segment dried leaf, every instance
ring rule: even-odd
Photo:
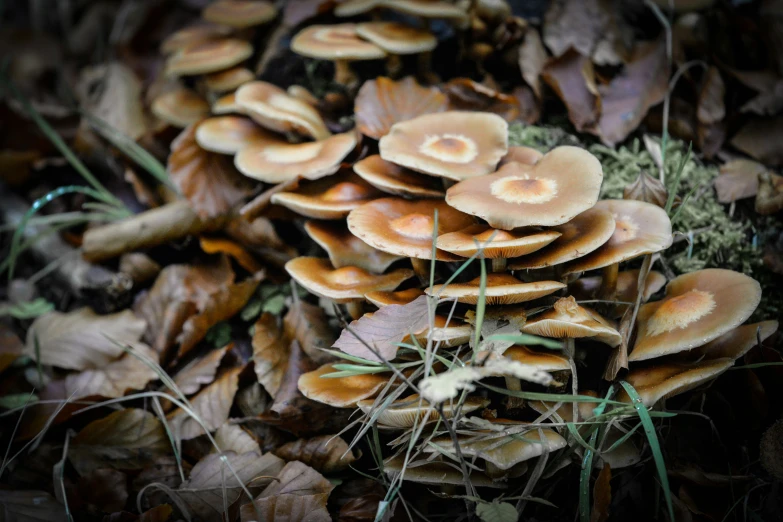
[[[441,89],[446,93],[449,99],[449,110],[490,112],[500,116],[509,122],[516,120],[520,114],[519,101],[513,96],[505,94],[481,84],[467,78],[455,78],[446,83],[441,85]]]
[[[526,32],[524,41],[519,49],[519,65],[521,72],[523,78],[533,91],[537,99],[541,100],[542,96],[541,74],[547,59],[547,54],[542,42],[539,32],[535,28],[529,27]]]
[[[254,325],[254,332],[252,340],[254,365],[258,380],[267,391],[271,397],[275,398],[288,366],[289,352],[289,346],[290,342],[278,326],[276,317],[269,313],[263,313]]]
[[[740,130],[730,141],[731,145],[744,152],[767,166],[777,166],[783,164],[783,149],[779,146],[783,137],[783,114],[769,118],[756,118],[744,125]]]
[[[715,178],[713,182],[720,203],[730,203],[737,200],[752,197],[756,195],[758,191],[758,176],[767,170],[765,166],[755,161],[746,159],[737,159],[726,163],[720,167],[720,175]]]
[[[365,316],[350,323],[349,327],[343,330],[333,347],[351,355],[374,361],[390,361],[395,358],[398,348],[395,344],[400,342],[409,334],[419,332],[428,325],[428,296],[420,296],[415,300],[404,305],[389,305],[382,308],[371,316]],[[372,352],[366,345],[372,346],[376,353]]]
[[[241,175],[234,166],[231,157],[202,149],[195,140],[195,131],[197,124],[191,124],[172,143],[167,168],[172,181],[201,218],[213,217],[224,214],[246,197],[252,193],[254,185],[249,179]]]
[[[725,87],[719,71],[716,67],[711,66],[707,71],[703,80],[701,90],[699,94],[697,109],[697,116],[698,120],[701,124],[708,125],[722,121],[725,117],[725,107],[724,103]]]
[[[194,413],[204,424],[210,432],[215,431],[226,422],[236,393],[238,389],[239,374],[243,368],[234,368],[226,372],[208,386],[202,390],[190,401]],[[182,440],[188,440],[204,434],[202,426],[193,418],[180,409],[168,416],[172,431]]]
[[[147,123],[142,102],[142,84],[131,69],[119,62],[110,63],[87,67],[82,70],[76,90],[82,108],[89,114],[102,120],[116,130],[134,140],[138,139],[147,131]]]
[[[12,329],[3,323],[0,323],[0,374],[6,369],[23,353],[24,345]]]
[[[552,59],[546,64],[542,72],[542,78],[551,87],[564,103],[568,110],[569,118],[578,131],[593,130],[599,119],[602,103],[595,82],[593,66],[589,58],[571,49],[558,58]]]
[[[107,398],[116,398],[124,396],[129,390],[142,390],[150,382],[158,378],[158,374],[144,362],[131,353],[125,353],[119,359],[100,368],[85,370],[79,373],[70,374],[65,377],[63,399],[70,397],[74,400],[82,397],[93,396],[99,396]],[[157,363],[158,358],[157,354],[144,344],[134,342],[131,346],[133,351]]]
[[[201,248],[204,252],[209,254],[224,253],[236,260],[239,265],[249,272],[254,273],[261,271],[263,267],[243,246],[236,242],[225,238],[214,238],[202,237],[199,239]]]
[[[334,361],[334,357],[323,350],[332,347],[335,341],[335,335],[333,329],[329,326],[326,315],[323,309],[299,299],[295,299],[285,316],[283,322],[285,335],[290,339],[296,339],[307,356],[319,365]]]
[[[771,116],[776,114],[783,110],[783,80],[777,80],[770,88],[769,90],[761,92],[760,94],[747,102],[740,108],[740,112],[745,113],[753,113],[762,116]]]
[[[623,189],[623,199],[642,201],[647,203],[651,203],[662,208],[665,208],[668,198],[668,192],[665,186],[661,183],[659,179],[651,176],[640,170],[639,175],[635,181]]]
[[[232,345],[230,344],[223,348],[212,350],[203,357],[195,360],[188,364],[175,374],[174,378],[174,382],[185,395],[191,395],[195,393],[203,386],[212,383],[218,368],[225,354],[231,349]]]
[[[287,461],[299,461],[313,468],[318,472],[327,474],[341,471],[349,467],[358,457],[353,451],[349,451],[349,446],[342,438],[336,435],[323,435],[308,439],[301,439],[285,444],[274,451],[276,455]]]
[[[608,519],[612,496],[611,491],[611,467],[607,462],[599,473],[594,485],[593,494],[593,503],[590,522],[604,522]]]
[[[519,515],[515,506],[512,504],[505,502],[479,502],[476,507],[476,513],[482,522],[517,522]]]
[[[762,215],[771,215],[783,210],[783,177],[769,172],[765,172],[759,175],[759,185],[758,192],[756,196],[755,207],[756,212]]]
[[[24,353],[37,361],[36,348],[37,341],[40,351],[40,364],[70,369],[82,370],[102,367],[118,358],[123,352],[123,344],[133,344],[140,339],[146,327],[146,321],[137,317],[129,310],[109,315],[99,316],[92,309],[85,307],[69,313],[51,312],[36,319],[28,331]]]
[[[88,511],[102,513],[110,513],[121,510],[125,505],[128,499],[127,478],[125,474],[116,470],[103,468],[94,470],[86,475],[79,478],[78,485],[80,496],[87,504]]]
[[[354,498],[345,503],[340,509],[338,520],[340,522],[374,522],[378,511],[379,505],[384,499],[384,495],[375,493],[371,493],[362,496]]]
[[[617,11],[609,0],[554,0],[550,5],[545,17],[543,32],[543,40],[556,57],[563,55],[570,49],[574,49],[580,54],[593,59],[598,65],[618,65],[624,61],[626,50],[624,30],[620,23],[621,19]]]
[[[164,456],[157,459],[149,466],[141,470],[135,477],[132,482],[132,490],[139,491],[151,483],[159,483],[169,488],[174,489],[178,488],[182,483],[182,481],[175,456]],[[171,501],[166,497],[165,493],[148,490],[144,498],[152,504]],[[192,467],[187,461],[181,461],[184,473],[187,475]]]
[[[64,506],[48,493],[43,491],[0,490],[0,519],[4,522],[47,522],[68,521]]]
[[[231,451],[240,454],[254,452],[260,455],[262,452],[257,441],[240,426],[226,423],[221,426],[215,433],[214,438],[217,445],[221,448],[222,452]],[[213,446],[212,452],[218,452]]]

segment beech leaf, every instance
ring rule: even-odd
[[[217,371],[224,356],[230,349],[232,345],[231,344],[219,349],[214,349],[201,358],[193,361],[181,369],[174,377],[174,382],[185,395],[190,395],[195,393],[203,386],[213,382]]]
[[[349,446],[341,437],[334,435],[322,435],[312,438],[299,440],[285,444],[273,451],[276,455],[288,461],[300,461],[321,473],[332,473],[342,471],[352,464],[359,457],[353,451],[349,451]]]
[[[124,396],[128,390],[142,390],[149,382],[158,379],[158,374],[144,362],[131,353],[125,353],[121,358],[100,368],[87,370],[66,376],[64,384],[64,391],[65,397],[77,398],[91,396],[101,396],[107,398],[116,398]],[[134,343],[130,346],[138,354],[157,363],[158,357],[148,346],[140,343]]]
[[[324,309],[296,298],[294,302],[290,307],[283,320],[285,334],[290,339],[296,339],[307,356],[319,365],[334,361],[334,357],[324,350],[329,348],[335,343],[335,335],[328,323]]]
[[[64,506],[57,501],[53,496],[46,492],[38,491],[0,490],[0,519],[4,522],[65,522],[67,519]]]
[[[224,423],[215,433],[214,438],[220,448],[223,452],[232,451],[238,454],[253,452],[261,454],[262,452],[257,441],[239,425]],[[214,453],[218,451],[213,447],[212,452]]]
[[[476,513],[482,522],[517,522],[519,515],[515,506],[512,504],[505,502],[479,502],[476,507]]]
[[[193,411],[197,417],[201,419],[210,432],[215,431],[226,422],[236,393],[238,389],[239,374],[243,368],[233,368],[226,372],[211,384],[199,392],[194,398],[190,400]],[[168,416],[171,424],[172,431],[183,440],[188,440],[204,434],[202,426],[193,418],[180,409]]]
[[[254,368],[259,382],[266,390],[272,398],[276,396],[287,369],[290,351],[289,343],[278,326],[275,316],[269,313],[264,313],[259,318],[254,327],[254,332],[252,340]]]

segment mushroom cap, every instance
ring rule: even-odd
[[[352,173],[347,172],[310,182],[303,182],[295,191],[275,193],[270,200],[274,204],[281,205],[301,215],[315,219],[343,219],[354,209],[379,196],[379,192],[360,178]]]
[[[436,460],[434,461],[421,461],[409,463],[405,469],[403,480],[417,483],[439,485],[447,484],[464,485],[464,477],[462,472],[449,463],[442,461]],[[479,487],[506,488],[505,484],[494,481],[484,473],[470,468],[469,477],[472,484]],[[404,455],[384,460],[384,471],[388,474],[396,474],[402,471],[404,463]]]
[[[217,99],[212,106],[212,113],[218,115],[236,113],[240,114],[244,111],[236,104],[236,93],[232,92]]]
[[[351,234],[344,222],[311,221],[305,222],[304,227],[308,235],[328,253],[330,261],[335,268],[340,268],[348,266],[355,266],[374,273],[383,273],[392,263],[403,258],[373,248],[352,234]]]
[[[603,200],[596,203],[595,208],[611,212],[615,221],[615,229],[611,237],[602,246],[590,253],[567,264],[565,273],[572,273],[601,268],[640,256],[664,250],[672,244],[672,234],[671,223],[665,210],[653,204],[635,200]]]
[[[356,24],[350,23],[329,25],[312,25],[298,32],[291,41],[291,50],[300,55],[312,58],[327,60],[339,60],[354,61],[379,59],[386,56],[386,52],[375,44],[361,39],[356,33]]]
[[[408,25],[396,22],[365,22],[357,25],[355,29],[357,35],[373,43],[387,52],[398,55],[413,54],[431,51],[437,46],[437,38],[429,30],[412,27]]]
[[[505,304],[514,304],[533,300],[552,293],[566,286],[562,283],[554,281],[540,281],[529,283],[525,283],[508,274],[500,273],[492,273],[486,275],[485,299],[486,305]],[[480,276],[466,283],[452,283],[447,286],[441,285],[436,285],[424,291],[429,295],[438,295],[442,299],[455,298],[460,303],[477,304],[480,293]]]
[[[666,295],[662,300],[641,306],[638,313],[638,331],[634,348],[628,357],[628,361],[639,361],[676,353],[703,345],[732,330],[750,317],[760,302],[762,289],[757,281],[743,274],[725,269],[704,269],[679,276],[667,284]]]
[[[544,154],[534,148],[523,146],[509,146],[507,154],[502,158],[499,164],[499,167],[509,163],[514,162],[531,165],[535,165],[539,160],[543,158]]]
[[[161,44],[160,49],[161,53],[167,55],[198,43],[214,39],[219,39],[228,36],[231,32],[231,28],[225,26],[210,24],[199,24],[185,27],[176,31],[165,38]]]
[[[577,403],[577,410],[578,418],[574,420],[572,402],[563,402],[554,411],[566,422],[580,422],[595,417],[594,410],[598,403],[590,402],[581,402]],[[552,401],[528,401],[528,405],[539,414],[543,414],[550,410],[556,403]],[[580,391],[579,395],[595,397],[599,397],[597,393],[591,390]]]
[[[238,66],[206,75],[204,79],[206,87],[210,92],[219,93],[235,90],[240,86],[253,80],[255,77],[252,71],[244,67]]]
[[[451,19],[460,22],[464,22],[468,20],[468,16],[464,8],[441,0],[382,0],[382,6],[402,13],[425,18],[430,18]]]
[[[319,104],[320,100],[305,87],[303,86],[294,84],[289,86],[286,90],[287,94],[306,103],[315,107]]]
[[[371,155],[354,164],[353,169],[358,175],[380,190],[388,193],[405,197],[430,198],[437,198],[442,199],[445,195],[445,191],[439,179],[427,176],[383,160],[379,155]]]
[[[525,226],[553,226],[565,223],[594,206],[598,198],[603,177],[600,162],[589,152],[578,147],[564,146],[555,148],[532,166],[515,162],[507,163],[493,174],[465,180],[451,187],[447,192],[446,200],[450,205],[466,213],[482,217],[493,227],[507,230]]]
[[[508,123],[495,114],[475,112],[447,111],[441,113],[421,115],[412,119],[394,124],[388,133],[379,140],[380,155],[383,159],[419,172],[455,180],[460,180],[484,175],[494,171],[499,161],[507,152]]]
[[[618,346],[622,341],[622,336],[609,322],[591,309],[578,305],[573,297],[569,296],[558,300],[551,309],[537,316],[526,323],[521,330],[525,333],[556,338],[593,338],[612,347]]]
[[[703,358],[708,359],[729,358],[736,360],[743,356],[754,347],[765,340],[778,330],[778,321],[769,320],[761,322],[740,326],[720,336],[706,344],[693,350],[690,355],[697,359]]]
[[[243,148],[257,141],[266,141],[276,139],[273,135],[259,127],[255,122],[243,116],[225,115],[206,119],[197,125],[195,138],[200,147],[213,152],[225,154],[235,154]]]
[[[419,345],[423,346],[427,344],[428,337],[432,339],[433,343],[438,343],[438,347],[449,348],[468,343],[473,333],[471,325],[453,317],[450,320],[448,316],[442,315],[435,315],[433,319],[433,329],[430,335],[430,330],[427,326],[420,332],[413,334]],[[413,344],[410,334],[403,339],[403,343]]]
[[[169,57],[166,63],[166,75],[171,76],[180,76],[206,74],[223,70],[234,66],[250,57],[254,51],[251,44],[243,40],[231,38],[209,40],[178,50]]]
[[[243,147],[235,156],[234,162],[238,170],[247,176],[268,183],[280,183],[299,177],[314,180],[333,174],[339,170],[342,160],[356,148],[358,135],[354,130],[341,134],[337,134],[318,141],[297,143],[290,143],[280,138],[260,140]]]
[[[161,120],[175,127],[184,128],[191,124],[196,122],[209,115],[210,109],[208,102],[201,96],[194,91],[184,87],[180,87],[164,93],[156,97],[151,104],[151,110],[154,115]]]
[[[413,77],[409,76],[396,82],[386,77],[379,77],[373,80],[366,81],[359,90],[354,102],[354,110],[357,127],[362,134],[375,139],[379,139],[388,133],[393,125],[399,122],[406,121],[424,114],[444,112],[448,107],[448,101],[445,95],[435,87],[426,87],[419,85]]]
[[[351,267],[333,268],[328,260],[314,257],[298,257],[287,262],[284,267],[291,277],[313,294],[342,303],[363,299],[365,293],[377,290],[391,291],[415,274],[411,269],[396,269],[387,274],[377,275],[357,267]]]
[[[421,399],[417,393],[413,395],[393,401],[384,408],[377,418],[378,423],[384,427],[401,428],[412,428],[415,423],[423,421],[426,413],[430,409],[428,401]],[[487,406],[490,401],[482,397],[469,396],[463,401],[460,413],[464,415]],[[366,414],[372,413],[375,400],[361,400],[356,405]],[[443,405],[444,416],[448,419],[453,418],[457,404],[448,402]],[[436,410],[432,408],[429,415],[428,422],[437,420],[441,417]]]
[[[502,354],[504,357],[542,371],[552,372],[553,371],[570,371],[571,369],[568,358],[564,357],[553,351],[535,350],[523,345],[514,345],[506,349]]]
[[[280,133],[295,132],[320,140],[327,138],[331,135],[317,110],[309,104],[289,95],[285,91],[274,85],[267,82],[255,81],[242,85],[236,92],[236,104],[253,119],[266,128]]]
[[[333,12],[335,16],[342,17],[350,17],[370,11],[381,4],[383,0],[338,0],[337,4]]]
[[[263,24],[273,19],[277,16],[277,9],[272,3],[261,0],[216,0],[206,6],[202,13],[202,18],[207,21],[236,28],[244,28],[251,27]]]
[[[437,238],[437,244],[438,248],[459,256],[466,257],[473,256],[484,244],[483,253],[484,257],[489,259],[518,257],[538,250],[553,242],[560,236],[559,232],[550,230],[542,231],[527,229],[519,229],[508,231],[494,229],[488,225],[474,224],[462,230],[442,235]]]
[[[619,272],[617,277],[616,296],[616,300],[630,303],[635,302],[637,295],[637,288],[640,269],[634,269]],[[592,277],[582,277],[569,285],[569,290],[575,298],[581,300],[594,299],[597,295],[602,282],[602,276],[596,276]],[[650,297],[664,287],[666,283],[666,276],[660,272],[652,270],[648,273],[643,291],[642,302],[648,301]]]
[[[651,407],[660,400],[686,392],[716,377],[733,366],[734,360],[730,358],[721,358],[692,363],[668,362],[649,367],[632,369],[624,379],[635,388],[646,407]],[[617,400],[626,402],[630,402],[630,398],[624,390],[619,395]]]
[[[549,229],[562,234],[549,245],[533,253],[509,262],[509,268],[515,270],[544,268],[574,260],[595,250],[608,241],[615,229],[615,221],[611,212],[594,207],[581,213],[566,223]]]
[[[298,380],[298,390],[309,399],[338,408],[354,408],[359,401],[375,396],[389,381],[389,374],[363,374],[345,377],[326,378],[322,376],[338,372],[331,364],[326,364],[313,371],[302,374]]]
[[[379,308],[389,305],[402,305],[410,303],[422,295],[425,295],[423,290],[416,288],[412,288],[404,290],[390,292],[378,291],[369,292],[365,294],[365,299]]]
[[[402,256],[421,259],[431,259],[434,216],[436,209],[438,216],[437,228],[438,234],[446,233],[466,227],[473,222],[472,218],[455,210],[447,205],[443,201],[427,200],[410,201],[399,198],[382,198],[363,205],[348,214],[348,227],[353,234],[377,249]],[[435,255],[438,260],[452,261],[460,258],[438,250]]]

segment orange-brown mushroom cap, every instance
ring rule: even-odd
[[[181,76],[205,74],[223,70],[234,66],[250,57],[254,51],[251,44],[243,40],[231,38],[209,40],[178,50],[169,57],[166,63],[166,75],[171,76]]]
[[[485,301],[487,305],[520,303],[533,300],[550,294],[566,286],[562,283],[554,281],[542,281],[525,283],[508,274],[498,273],[486,274]],[[429,295],[436,295],[443,299],[454,298],[460,303],[477,304],[480,293],[480,277],[465,283],[452,283],[447,286],[441,285],[436,285],[424,291]]]
[[[407,304],[424,294],[423,290],[416,288],[411,288],[409,289],[389,292],[381,291],[376,291],[365,293],[365,299],[379,308],[389,305],[402,305]]]
[[[449,461],[420,459],[405,463],[404,454],[384,460],[384,472],[390,475],[399,474],[405,467],[405,473],[402,478],[406,481],[425,484],[432,484],[440,486],[447,484],[460,485],[464,484],[464,474]],[[484,473],[473,468],[469,468],[469,479],[474,486],[497,488],[506,488],[504,483],[494,481]]]
[[[392,194],[406,197],[425,198],[442,198],[446,195],[440,179],[427,176],[383,160],[379,155],[371,155],[354,164],[353,169],[358,175],[380,190]]]
[[[415,274],[409,269],[397,269],[387,274],[377,275],[357,267],[345,267],[334,269],[328,259],[309,257],[298,257],[287,262],[284,267],[290,276],[310,292],[320,297],[331,299],[339,303],[349,302],[362,299],[367,292],[379,290],[389,291],[394,289],[401,283]]]
[[[635,269],[618,272],[615,297],[619,302],[634,303],[637,296],[637,288],[640,269]],[[582,277],[569,285],[569,290],[576,299],[580,300],[595,299],[599,292],[602,281],[602,276]],[[646,302],[666,284],[666,277],[660,272],[652,270],[648,274],[644,286],[642,296],[642,303]]]
[[[741,273],[723,269],[705,269],[678,276],[667,285],[666,295],[662,300],[641,306],[638,315],[638,332],[634,348],[628,357],[628,361],[640,361],[692,349],[713,340],[741,324],[751,316],[761,300],[761,287],[757,281]]]
[[[502,356],[511,360],[516,361],[539,370],[551,372],[556,371],[571,371],[569,359],[553,351],[539,350],[535,350],[523,345],[515,345],[506,349],[502,354]],[[481,353],[479,351],[479,358]]]
[[[377,250],[353,235],[342,222],[308,221],[303,225],[307,234],[328,253],[330,261],[335,268],[340,268],[348,266],[355,266],[371,272],[379,273],[383,272],[394,262],[402,258],[402,257]]]
[[[550,230],[540,231],[528,229],[519,229],[508,231],[494,229],[486,225],[474,224],[462,230],[445,234],[437,238],[437,247],[448,252],[464,257],[469,257],[473,255],[483,246],[483,256],[488,259],[518,257],[538,250],[550,244],[560,236],[559,232]]]
[[[341,219],[347,216],[351,211],[376,198],[381,195],[377,190],[352,173],[340,173],[335,175],[309,182],[303,182],[296,190],[289,192],[280,192],[273,195],[271,199],[271,203],[283,206],[301,215],[315,219]]]
[[[228,36],[231,32],[231,28],[224,26],[212,24],[199,24],[185,27],[176,31],[165,38],[160,47],[161,53],[167,55],[188,47],[207,41],[215,39],[219,39]]]
[[[724,358],[739,359],[759,343],[764,341],[778,330],[778,321],[770,320],[761,322],[740,326],[722,335],[700,347],[693,349],[689,355],[695,358],[715,359]]]
[[[396,11],[418,17],[448,19],[458,22],[464,22],[468,20],[468,16],[466,11],[463,7],[441,0],[382,0],[382,6]]]
[[[578,147],[564,146],[553,149],[533,166],[515,162],[505,164],[496,173],[481,177],[468,179],[456,184],[447,191],[446,201],[452,206],[466,213],[483,218],[493,227],[507,230],[525,226],[552,226],[566,223],[595,204],[598,198],[603,176],[600,162],[589,152]]]
[[[209,103],[201,96],[192,90],[184,87],[181,87],[164,93],[156,97],[151,104],[151,110],[154,115],[163,121],[176,127],[184,128],[191,124],[196,122],[208,115],[210,111]]]
[[[388,382],[390,374],[366,374],[344,377],[331,378],[323,376],[339,371],[330,364],[326,364],[316,370],[302,374],[298,381],[298,388],[303,395],[312,400],[338,408],[353,408],[361,400],[369,398],[377,394]]]
[[[448,348],[457,346],[468,343],[473,332],[471,325],[456,318],[443,315],[435,315],[433,319],[433,328],[426,327],[421,331],[413,335],[420,346],[426,345],[429,339],[439,347],[444,348]],[[403,339],[402,343],[413,344],[410,334]]]
[[[236,28],[245,28],[263,24],[275,18],[277,14],[277,9],[272,3],[261,0],[216,0],[207,6],[202,13],[202,18],[207,21]]]
[[[558,300],[551,309],[530,320],[523,326],[522,331],[525,333],[555,338],[593,338],[598,341],[613,347],[618,346],[622,340],[620,333],[605,319],[591,309],[578,305],[573,297],[569,296]]]
[[[195,137],[199,145],[206,150],[224,154],[235,154],[243,148],[258,141],[275,139],[272,133],[265,131],[249,118],[231,115],[226,115],[206,119],[197,125]]]
[[[331,135],[318,111],[309,104],[290,95],[285,91],[270,83],[261,81],[254,81],[243,84],[235,93],[236,104],[253,119],[266,128],[280,133],[295,132],[320,140],[327,138]]]
[[[430,31],[397,22],[371,22],[361,23],[356,26],[356,32],[360,37],[373,43],[384,50],[395,55],[414,54],[433,50],[437,45],[437,39]]]
[[[291,41],[291,50],[296,53],[307,57],[328,60],[342,60],[351,61],[379,59],[386,56],[386,52],[375,44],[361,39],[356,32],[356,25],[351,23],[329,25],[312,25],[298,32]]]
[[[212,105],[212,113],[218,115],[235,113],[240,114],[244,111],[236,104],[236,93],[232,92],[217,99]]]
[[[446,233],[466,227],[473,222],[472,218],[453,209],[442,201],[428,200],[410,201],[399,198],[383,198],[363,205],[348,214],[348,226],[352,233],[375,248],[390,253],[418,259],[432,259],[432,250],[433,228],[437,226],[438,233]],[[436,256],[437,260],[452,261],[460,258],[437,249]],[[438,214],[437,225],[435,221],[435,210]]]
[[[429,402],[419,398],[418,393],[409,396],[395,400],[382,409],[376,419],[380,426],[395,428],[411,428],[417,423],[423,421],[428,410],[430,411],[428,418],[429,422],[436,421],[441,417],[435,408],[430,409]],[[460,409],[460,415],[465,415],[487,406],[490,402],[485,397],[467,396]],[[453,418],[457,407],[457,403],[444,403],[442,412],[447,420]],[[361,400],[356,405],[366,414],[376,411],[373,408],[375,400]]]
[[[484,175],[494,171],[499,161],[507,152],[507,140],[508,126],[505,120],[494,114],[475,112],[448,111],[440,113],[424,115],[405,121],[394,124],[388,133],[379,140],[380,155],[383,159],[423,173],[455,180],[460,180]]]
[[[209,74],[205,76],[204,81],[207,88],[210,92],[217,93],[221,93],[235,90],[240,86],[253,80],[255,76],[252,71],[244,67],[235,67]]]
[[[337,0],[337,4],[334,9],[333,14],[339,17],[349,17],[358,15],[370,11],[381,4],[383,0]]]

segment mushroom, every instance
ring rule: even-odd
[[[770,320],[757,323],[740,326],[720,336],[706,344],[692,350],[690,354],[694,359],[708,359],[729,358],[736,360],[743,356],[754,347],[768,338],[778,330],[778,321]]]
[[[424,115],[405,121],[394,124],[389,133],[382,137],[379,142],[380,154],[383,159],[419,172],[455,180],[459,180],[484,175],[494,171],[499,161],[507,152],[507,142],[508,124],[500,117],[490,113],[448,111],[440,113]]]
[[[446,200],[448,204],[466,213],[480,217],[494,227],[506,230],[527,226],[551,226],[563,224],[595,205],[598,198],[603,176],[600,162],[589,152],[576,146],[555,147],[533,166],[516,162],[507,163],[494,174],[465,180],[451,187],[447,192]]]
[[[384,0],[337,0],[337,5],[335,7],[333,12],[335,16],[342,17],[351,17],[371,11],[382,4]]]
[[[231,38],[221,38],[223,39],[208,40],[179,50],[170,55],[166,63],[165,69],[166,75],[171,77],[206,74],[223,70],[234,66],[250,57],[254,51],[251,44],[243,40]]]
[[[354,164],[353,169],[360,177],[380,190],[395,195],[412,198],[435,198],[442,199],[445,195],[442,185],[437,178],[427,176],[383,160],[379,155],[371,155]]]
[[[452,20],[460,24],[468,23],[469,18],[465,9],[461,7],[442,0],[382,0],[382,6],[414,17]]]
[[[358,80],[348,64],[352,61],[371,60],[383,58],[387,55],[381,48],[374,44],[358,37],[355,24],[345,23],[333,25],[312,25],[302,30],[294,36],[291,42],[291,50],[300,55],[312,58],[334,61],[335,65],[334,82],[351,88]]]
[[[242,85],[255,79],[253,72],[244,67],[239,66],[209,74],[204,77],[204,83],[207,89],[213,93],[221,93],[229,91],[233,91]]]
[[[184,87],[180,87],[164,93],[156,97],[151,104],[151,111],[158,118],[168,124],[180,128],[184,128],[191,124],[196,122],[209,115],[210,109],[208,102],[201,96],[190,89]]]
[[[326,251],[332,264],[336,269],[348,266],[355,266],[374,273],[383,273],[392,263],[403,258],[373,248],[352,234],[351,234],[344,222],[334,222],[314,221],[310,220],[304,223],[305,231],[314,241]]]
[[[386,274],[376,275],[357,267],[348,266],[334,269],[328,260],[312,257],[299,257],[288,261],[285,265],[285,269],[294,280],[310,292],[320,297],[346,304],[350,315],[355,319],[361,318],[364,295],[368,292],[380,290],[385,291],[394,290],[399,284],[413,276],[413,272],[408,269],[396,269]]]
[[[216,0],[206,6],[202,12],[202,18],[210,22],[240,29],[261,25],[273,19],[277,16],[277,9],[272,3],[261,0]]]
[[[412,336],[421,347],[427,345],[429,338],[440,347],[449,348],[468,343],[473,332],[471,325],[456,318],[442,315],[435,315],[433,319],[432,329],[426,328]],[[413,344],[410,334],[401,341],[407,344]]]
[[[212,106],[212,113],[218,115],[236,113],[240,114],[244,112],[236,103],[236,98],[235,93],[226,94],[215,101]]]
[[[405,462],[404,454],[384,461],[383,471],[390,475],[400,474],[405,469],[403,479],[412,482],[442,486],[443,485],[464,485],[465,481],[463,473],[449,461],[434,460]],[[505,488],[503,484],[494,481],[484,473],[469,467],[469,479],[474,486],[482,487]]]
[[[426,421],[433,422],[440,418],[439,413],[425,400],[420,398],[418,394],[414,394],[407,397],[398,399],[386,405],[380,409],[380,413],[376,418],[380,427],[402,429],[411,428],[417,423],[424,421],[426,412],[431,411]],[[487,398],[468,396],[461,404],[459,410],[460,415],[464,415],[486,407],[490,402]],[[356,404],[364,413],[369,415],[374,412],[375,400],[362,400]],[[443,414],[446,419],[452,419],[457,409],[457,403],[443,403]]]
[[[622,341],[622,335],[606,320],[591,309],[578,305],[573,297],[569,296],[558,300],[551,309],[528,321],[522,328],[522,332],[545,337],[568,339],[572,340],[576,338],[592,338],[611,347],[617,347]]]
[[[267,82],[255,81],[242,85],[236,92],[235,96],[237,105],[254,120],[264,127],[277,132],[284,133],[295,132],[319,140],[327,139],[331,135],[317,110],[309,104],[291,96],[278,87]]]
[[[387,64],[387,73],[394,78],[403,67],[399,55],[419,54],[419,73],[424,79],[432,75],[431,68],[431,51],[435,49],[438,42],[436,37],[429,31],[425,29],[416,28],[396,22],[382,22],[378,21],[358,24],[355,31],[360,37],[373,43],[388,53]]]
[[[160,48],[160,52],[165,55],[169,55],[185,48],[211,40],[221,39],[230,35],[232,29],[225,26],[210,24],[200,24],[186,27],[178,30],[166,37],[161,44]]]
[[[506,259],[521,256],[538,250],[548,245],[560,237],[560,233],[556,231],[538,231],[534,229],[519,229],[508,231],[494,229],[486,225],[474,224],[462,230],[441,235],[437,239],[437,247],[450,253],[464,257],[469,257],[475,254],[483,247],[482,253],[484,258],[492,259],[492,268],[494,272],[503,272],[506,267]]]
[[[258,140],[240,149],[234,159],[235,167],[246,176],[268,183],[279,183],[291,180],[297,177],[314,180],[333,174],[339,170],[342,160],[356,148],[358,134],[353,130],[317,141],[292,144],[280,138]]]
[[[306,398],[337,408],[354,408],[359,401],[375,396],[382,388],[388,384],[389,377],[382,374],[363,374],[331,378],[326,376],[339,371],[332,364],[326,364],[313,371],[302,374],[298,380],[298,389]]]
[[[501,160],[499,166],[502,166],[508,163],[514,162],[531,165],[534,165],[543,158],[544,154],[533,148],[524,146],[510,146],[506,155]]]
[[[343,219],[354,209],[379,196],[379,192],[350,171],[314,181],[301,183],[295,191],[289,192],[280,192],[273,195],[271,199],[271,203],[283,206],[301,215],[315,219]]]
[[[637,296],[637,288],[640,270],[636,269],[619,272],[618,274],[615,299],[620,302],[635,303]],[[569,285],[569,292],[578,300],[589,300],[597,298],[601,287],[602,279],[599,275],[594,277],[582,277]],[[660,272],[652,270],[647,275],[642,294],[642,303],[647,302],[651,296],[663,288],[666,283],[666,277]],[[621,316],[629,305],[615,306],[615,316]]]
[[[472,111],[481,111],[496,114],[509,122],[517,121],[520,115],[520,101],[512,95],[503,93],[467,78],[455,78],[440,86],[448,96],[451,110]],[[495,50],[491,45],[490,54]]]
[[[706,269],[680,275],[667,284],[666,295],[662,300],[641,306],[638,313],[638,331],[633,350],[628,357],[628,361],[640,361],[692,349],[713,340],[735,328],[751,316],[761,300],[761,287],[757,281],[741,273],[723,269]]]
[[[508,274],[498,273],[489,273],[486,278],[486,285],[484,293],[486,305],[505,304],[514,304],[533,300],[552,293],[565,287],[565,284],[554,281],[542,281],[525,283]],[[455,298],[460,303],[474,304],[478,302],[480,294],[480,276],[466,283],[452,283],[448,285],[436,285],[424,291],[429,295],[435,295],[443,299]]]
[[[200,147],[208,151],[224,154],[235,154],[240,150],[250,144],[260,141],[269,141],[275,139],[272,134],[262,129],[250,119],[240,116],[226,115],[206,119],[197,124],[195,138]]]
[[[368,292],[365,296],[365,299],[379,308],[390,305],[402,305],[410,303],[425,293],[421,289],[415,288],[411,288],[409,289],[389,292],[379,291]]]
[[[571,366],[568,358],[562,356],[552,352],[542,351],[535,351],[523,345],[514,345],[507,348],[502,352],[502,356],[513,361],[516,361],[528,367],[547,372],[571,372]],[[522,388],[520,379],[513,376],[504,376],[507,389],[513,391],[521,391]],[[483,351],[478,351],[477,356],[477,360],[483,360]],[[509,396],[508,398],[512,399],[511,404],[517,404],[518,398]]]

